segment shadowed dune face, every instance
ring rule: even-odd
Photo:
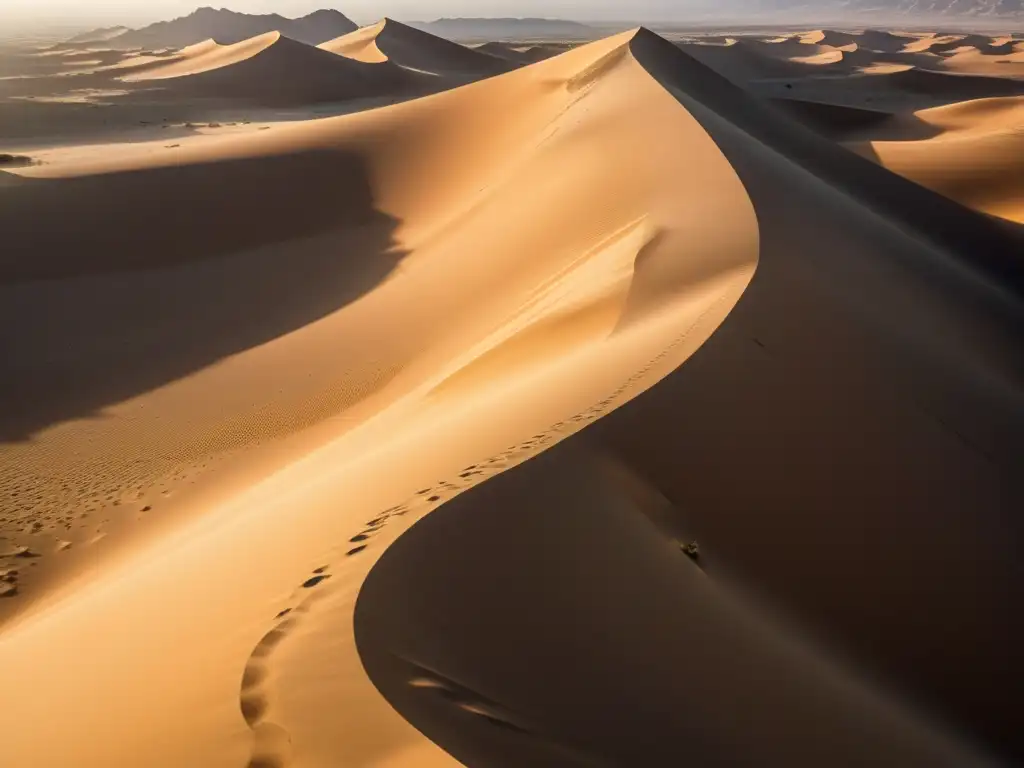
[[[171,93],[155,95],[167,98],[200,97],[250,100],[261,105],[307,104],[383,95],[413,84],[414,78],[392,66],[351,61],[285,38],[276,32],[225,48],[217,46],[169,65],[127,75],[125,81],[145,84],[148,88],[167,89]]]
[[[509,61],[482,50],[472,49],[386,18],[381,22],[321,44],[320,48],[358,61],[369,63],[391,62],[405,68],[437,75],[493,75],[508,71],[515,66]]]
[[[73,139],[79,141],[88,136],[122,136],[128,130],[145,133],[201,121],[236,123],[258,112],[274,115],[283,110],[327,109],[341,114],[355,105],[379,104],[406,99],[452,86],[431,75],[410,71],[389,62],[361,62],[337,56],[273,32],[268,33],[225,46],[211,39],[178,50],[134,51],[113,50],[55,51],[51,55],[23,54],[0,56],[0,78],[10,66],[11,79],[0,79],[0,143]]]
[[[5,232],[5,261],[0,271],[0,340],[4,361],[0,394],[7,405],[0,423],[0,440],[22,440],[48,426],[92,414],[311,323],[349,303],[386,278],[403,256],[392,240],[397,221],[376,209],[364,161],[352,152],[310,152],[54,179],[14,178],[0,186],[0,230]],[[309,196],[302,205],[294,205],[296,180]],[[60,221],[60,227],[39,227],[46,220]]]
[[[880,759],[904,766],[985,765],[985,760],[953,746],[783,634],[701,571],[644,514],[632,492],[603,460],[563,444],[537,459],[458,498],[417,525],[386,552],[362,586],[355,616],[358,647],[367,673],[393,706],[464,765],[510,766],[593,766],[672,765],[682,758],[700,765],[864,765]]]
[[[417,726],[468,765],[660,765],[686,754],[700,764],[733,765],[752,758],[763,765],[986,765],[990,760],[952,742],[961,735],[1011,762],[1023,751],[1011,701],[1022,681],[1010,670],[1023,637],[1007,608],[1024,598],[1024,574],[1012,543],[1019,538],[1024,489],[1015,469],[1018,437],[1024,429],[1019,340],[1023,322],[1018,300],[973,274],[971,241],[929,233],[928,206],[900,220],[885,217],[875,186],[888,182],[838,147],[814,144],[795,123],[770,125],[755,102],[686,62],[664,42],[642,34],[630,45],[631,55],[676,95],[713,138],[742,179],[760,221],[761,247],[759,273],[726,321],[678,372],[546,454],[463,495],[415,526],[384,554],[364,584],[356,610],[356,637],[366,670],[385,696]],[[697,539],[705,572],[727,578],[709,582],[677,546]],[[735,587],[788,620],[764,619],[732,594]],[[1007,258],[1017,240],[993,233]],[[793,635],[815,638],[816,650],[793,645]],[[853,177],[837,189],[839,172]]]
[[[856,152],[903,176],[968,207],[1019,224],[1024,224],[1024,136],[1020,129],[1024,122],[1024,97],[981,99],[917,112],[913,117],[916,122],[929,128],[932,135],[922,136],[916,132],[866,130],[859,135],[848,137],[848,146]]]

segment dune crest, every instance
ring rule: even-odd
[[[386,18],[379,23],[363,28],[320,45],[321,49],[362,62],[375,63],[389,61],[406,68],[436,74],[495,74],[507,71],[513,67],[510,62],[486,52],[469,48]]]
[[[387,61],[371,63],[332,56],[324,51],[284,37],[278,32],[272,32],[232,45],[222,46],[211,40],[184,49],[164,65],[140,67],[119,78],[125,82],[164,85],[200,95],[225,98],[246,98],[265,102],[306,104],[321,101],[340,101],[353,98],[385,95],[415,85],[416,77]]]

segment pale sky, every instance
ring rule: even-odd
[[[668,20],[684,18],[688,8],[708,7],[709,0],[0,0],[0,25],[40,26],[52,23],[71,24],[125,24],[131,26],[188,14],[201,4],[252,13],[277,12],[290,17],[299,16],[320,8],[337,8],[358,23],[368,23],[386,15],[403,20],[428,20],[442,16],[515,17],[533,16],[579,20]]]

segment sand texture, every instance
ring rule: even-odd
[[[865,30],[664,38],[642,27],[586,44],[526,41],[461,45],[389,19],[348,33],[336,15],[306,23],[301,41],[257,17],[201,12],[164,28],[95,30],[63,44],[0,54],[0,763],[21,768],[412,768],[560,766],[1001,766],[1024,760],[1024,739],[1013,700],[1024,684],[1019,658],[1024,439],[1024,89],[1016,37]],[[115,45],[132,34],[166,45]]]

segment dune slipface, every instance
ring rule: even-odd
[[[390,62],[404,68],[437,75],[476,76],[497,74],[512,69],[515,65],[506,58],[496,56],[484,50],[472,49],[389,19],[320,44],[319,48],[355,60],[370,63]]]
[[[66,81],[95,90],[116,80],[131,96],[98,109],[89,90],[74,120],[122,121],[91,143],[12,144],[3,131],[32,134],[32,120],[0,131],[0,233],[0,676],[6,701],[0,727],[5,761],[34,768],[434,766],[955,766],[1015,764],[1024,752],[1011,700],[1021,686],[1015,613],[1024,589],[1017,551],[1024,486],[1017,466],[1024,426],[1022,229],[1013,220],[1013,141],[1019,84],[974,66],[944,67],[961,56],[1013,56],[1014,39],[829,31],[672,44],[643,28],[546,58],[557,46],[464,47],[388,20],[313,48],[275,32],[130,54],[56,49],[0,62],[32,73],[3,83],[9,97]],[[269,18],[202,10],[175,27],[184,35],[205,19],[263,29]],[[427,91],[444,92],[348,115],[367,96],[377,105]],[[178,106],[209,117],[172,119]]]
[[[864,187],[841,192],[823,182],[824,165],[799,167],[809,159],[757,107],[652,35],[640,33],[626,43],[630,57],[674,94],[716,141],[745,184],[762,226],[758,276],[723,325],[687,364],[647,392],[545,454],[461,496],[415,526],[386,553],[366,580],[356,610],[356,640],[370,676],[401,712],[466,765],[669,765],[685,756],[698,764],[993,765],[983,754],[954,743],[964,733],[1011,756],[1021,748],[1007,703],[1019,681],[1006,678],[1020,636],[1001,606],[1021,589],[1019,563],[1006,539],[1024,492],[1011,467],[1023,410],[1013,342],[1021,326],[1018,304],[951,261],[955,243],[923,244],[913,229],[901,231],[872,211]],[[821,644],[817,652],[793,641],[793,628],[808,630]],[[749,603],[751,596],[789,618],[773,622]],[[839,649],[842,666],[820,653]],[[913,701],[937,720],[913,713]]]
[[[150,87],[169,89],[175,97],[200,96],[254,100],[260,103],[278,104],[282,103],[305,104],[321,101],[340,101],[357,97],[378,96],[412,85],[416,78],[387,62],[367,63],[331,56],[326,52],[271,32],[233,45],[222,46],[211,40],[184,49],[181,54],[163,66],[145,67],[121,77],[125,83],[144,83]]]

